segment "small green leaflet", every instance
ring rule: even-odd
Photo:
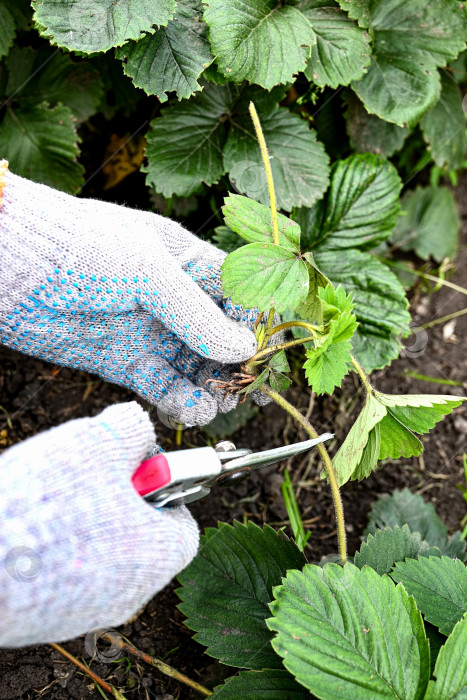
[[[367,32],[363,31],[345,14],[334,0],[305,0],[300,7],[301,11],[311,24],[316,35],[317,42],[312,46],[310,59],[304,72],[308,79],[320,86],[328,85],[334,88],[348,84],[353,80],[358,80],[363,77],[366,67],[370,62],[370,38]]]
[[[340,386],[343,378],[347,375],[351,361],[351,345],[349,341],[358,326],[355,316],[352,312],[353,306],[351,295],[347,296],[341,286],[335,290],[330,284],[326,288],[318,287],[318,296],[322,303],[323,322],[327,334],[323,342],[313,349],[306,349],[306,360],[303,367],[309,384],[318,395],[324,393],[331,393],[336,386]]]
[[[393,414],[388,412],[381,421],[378,426],[380,434],[380,450],[377,460],[407,458],[413,456],[417,456],[423,452],[423,446],[421,442],[404,424],[397,420]]]
[[[270,207],[266,206],[246,197],[239,195],[230,194],[225,198],[222,210],[226,226],[250,243],[257,242],[273,243],[273,236]],[[300,247],[300,228],[297,223],[278,212],[279,245],[289,250],[298,251]]]
[[[300,306],[306,299],[309,287],[309,281],[306,262],[291,250],[271,243],[254,243],[243,246],[234,251],[227,257],[222,266],[222,284],[225,296],[231,297],[234,303],[241,304],[247,308],[256,306],[260,311],[267,311],[274,308],[279,312]]]
[[[367,399],[361,412],[333,460],[339,485],[343,485],[348,480],[361,479],[369,475],[376,466],[378,460],[415,456],[422,452],[423,445],[413,432],[421,434],[428,432],[443,416],[448,414],[465,399],[461,397],[436,395],[390,395],[373,392]],[[379,454],[375,451],[379,444]]]
[[[409,128],[388,122],[374,115],[368,113],[361,101],[350,89],[344,96],[344,102],[346,106],[345,116],[347,125],[347,130],[353,147],[357,152],[364,153],[371,152],[388,158],[401,149],[409,133]]]
[[[418,608],[423,615],[429,622],[437,627],[442,634],[449,635],[457,623],[467,611],[467,568],[461,560],[442,556],[441,559],[436,557],[422,558],[416,560],[410,559],[396,563],[390,576],[397,582],[403,584],[408,593],[414,597]]]
[[[467,656],[465,652],[467,644],[467,613],[456,626],[439,653],[434,672],[436,681],[430,680],[425,700],[467,700]]]
[[[415,190],[409,191],[402,199],[402,207],[403,213],[400,217],[390,239],[391,243],[404,250],[414,250],[423,260],[432,257],[440,263],[446,256],[453,260],[457,246],[460,228],[460,221],[456,203],[452,192],[445,187],[420,187]]]
[[[202,90],[198,80],[202,72],[213,60],[206,34],[206,26],[202,20],[202,6],[199,0],[178,0],[176,14],[166,27],[161,27],[153,34],[149,34],[136,42],[130,42],[116,52],[116,57],[124,61],[124,72],[133,79],[134,84],[150,95],[155,94],[161,102],[167,101],[167,92],[176,92],[178,99],[189,98],[193,93]]]
[[[69,108],[59,104],[52,109],[45,103],[14,111],[14,118],[9,111],[2,122],[0,132],[0,151],[3,157],[13,163],[17,175],[43,183],[72,194],[77,193],[84,181],[83,174],[85,169],[77,162],[78,152],[78,138],[75,125],[76,120]]]
[[[456,57],[465,47],[467,11],[463,3],[453,0],[427,3],[423,0],[367,0],[339,0],[339,4],[349,12],[349,16],[359,22],[360,26],[368,28],[374,39],[371,65],[363,78],[352,83],[352,87],[363,102],[367,110],[388,121],[401,125],[407,122],[418,120],[438,100],[440,93],[440,81],[437,69]]]
[[[370,534],[354,557],[354,564],[361,569],[365,565],[369,566],[381,575],[390,573],[396,563],[410,559],[414,559],[418,557],[436,557],[441,558],[441,552],[437,547],[432,546],[422,539],[419,532],[412,532],[406,524],[401,527],[396,526],[392,528],[387,527],[382,530],[377,530],[374,535]]]
[[[280,83],[288,83],[299,72],[304,70],[310,53],[310,46],[315,43],[316,38],[310,24],[297,7],[288,2],[278,6],[276,0],[251,0],[247,5],[241,0],[209,0],[204,15],[208,27],[212,51],[217,58],[218,68],[233,82],[247,80],[269,89]]]
[[[173,16],[176,8],[176,0],[119,0],[59,0],[34,0],[32,4],[35,11],[34,20],[41,30],[42,35],[58,46],[84,53],[104,52],[113,47],[120,46],[130,39],[136,40],[142,38],[144,32],[154,32],[157,25],[166,25]]]
[[[346,438],[333,459],[333,463],[336,474],[338,485],[341,486],[347,482],[352,476],[355,470],[360,464],[364,450],[367,445],[370,432],[382,419],[386,413],[385,407],[370,394],[367,399],[363,408],[349,432]]]
[[[462,96],[458,86],[451,74],[446,71],[441,71],[441,92],[439,101],[421,118],[420,124],[424,137],[428,145],[434,161],[440,167],[450,169],[457,169],[461,166],[467,147],[465,116],[462,104]]]
[[[387,266],[368,253],[350,248],[345,250],[345,255],[340,251],[315,251],[315,258],[320,270],[336,285],[341,284],[347,293],[352,293],[355,304],[355,310],[359,326],[352,339],[353,353],[367,372],[384,367],[397,357],[401,348],[400,337],[405,337],[410,334],[410,315],[407,310],[408,303],[403,287]]]
[[[386,699],[422,700],[430,675],[430,653],[421,615],[417,610],[415,603],[402,586],[396,586],[388,576],[380,576],[368,566],[360,570],[348,562],[344,567],[327,562],[323,568],[307,564],[302,571],[289,571],[280,586],[274,589],[275,600],[270,606],[273,617],[267,620],[268,627],[277,634],[272,643],[287,669],[315,696],[323,700],[335,700],[340,697],[348,699],[369,700]]]

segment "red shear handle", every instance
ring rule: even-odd
[[[162,488],[171,482],[171,474],[169,464],[166,458],[163,454],[159,454],[143,462],[132,476],[132,482],[134,487],[139,494],[143,496]]]

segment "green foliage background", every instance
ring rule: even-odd
[[[256,103],[271,158],[279,208],[301,225],[301,253],[312,253],[320,270],[332,281],[352,293],[359,327],[352,340],[354,352],[367,371],[385,366],[400,353],[401,339],[410,333],[408,305],[402,284],[384,263],[387,245],[439,261],[455,255],[459,223],[451,191],[438,186],[410,191],[418,171],[430,166],[434,186],[441,172],[455,174],[464,164],[466,137],[461,87],[466,83],[467,8],[457,0],[317,0],[205,0],[61,0],[0,0],[0,101],[0,156],[9,160],[12,171],[76,195],[86,180],[80,149],[81,137],[97,117],[115,120],[131,116],[137,133],[146,139],[145,161],[141,167],[158,209],[180,216],[208,201],[219,224],[222,199],[231,191],[244,194],[261,204],[269,204],[261,157],[248,111],[249,101]],[[227,250],[239,246],[238,238],[225,226],[217,229],[213,242]]]

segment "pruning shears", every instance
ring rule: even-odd
[[[174,506],[195,501],[208,495],[212,487],[237,483],[247,478],[253,470],[279,462],[284,459],[306,452],[314,446],[335,437],[330,433],[325,433],[316,438],[260,452],[254,452],[249,449],[236,449],[233,443],[224,440],[213,447],[203,447],[158,454],[144,461],[138,468],[132,478],[133,485],[137,492],[155,507]]]

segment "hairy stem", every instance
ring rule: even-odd
[[[318,443],[316,447],[323,461],[328,479],[330,484],[336,515],[339,553],[341,563],[345,564],[347,560],[347,552],[344,513],[340,493],[331,459],[323,443]],[[305,430],[311,438],[315,438],[320,437],[311,424],[297,409],[278,393],[265,384],[259,389],[272,399],[292,416]]]
[[[352,364],[359,376],[365,388],[367,395],[369,396],[373,393],[373,389],[365,372],[361,366],[356,359],[356,358],[351,355]]]
[[[319,330],[319,327],[313,325],[304,321],[294,321],[296,320],[288,322],[284,322],[278,325],[271,329],[270,337],[271,336],[283,330],[297,326],[305,328],[309,330],[313,333]]]
[[[170,666],[162,661],[151,656],[145,653],[139,649],[124,641],[121,636],[108,632],[100,635],[105,639],[114,645],[142,660],[156,668],[161,672],[185,684],[205,696],[211,696],[213,693],[206,688]]]
[[[315,340],[314,336],[308,336],[303,338],[302,338],[291,341],[287,341],[279,344],[269,346],[259,351],[248,361],[248,365],[262,358],[274,353],[291,347],[309,342]]]
[[[269,194],[271,214],[273,238],[273,242],[275,245],[279,245],[279,236],[277,210],[276,199],[273,179],[269,156],[262,128],[254,103],[250,101],[249,108],[250,114],[254,125],[261,152],[266,174]]]

